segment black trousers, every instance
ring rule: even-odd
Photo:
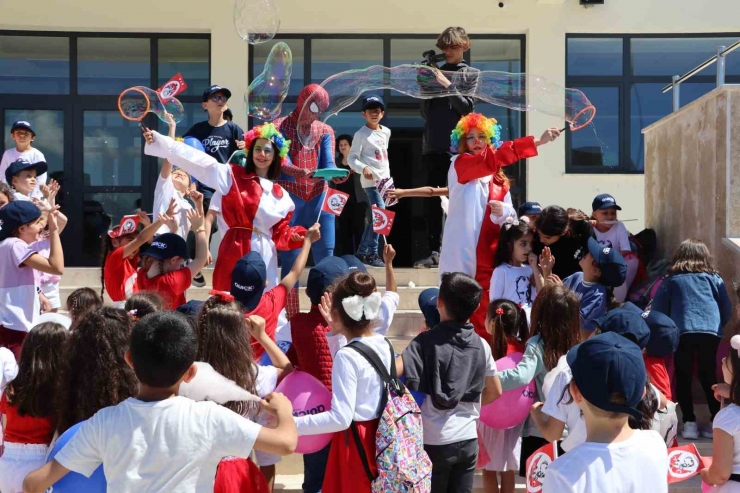
[[[334,256],[353,255],[357,250],[361,241],[365,227],[368,206],[367,202],[359,202],[352,200],[348,200],[340,216],[336,218],[335,249]]]
[[[445,445],[425,445],[424,448],[429,456],[432,463],[431,493],[472,493],[478,454],[478,440],[476,438]]]
[[[440,251],[444,219],[442,210],[439,200],[435,199],[424,199],[424,213],[427,229],[429,254],[433,251],[438,252]],[[447,154],[424,154],[421,161],[425,171],[425,186],[440,187],[447,187],[447,177],[450,165],[450,156]]]
[[[720,411],[720,404],[714,397],[711,386],[717,382],[716,371],[716,357],[719,344],[721,340],[718,336],[707,333],[687,333],[680,336],[679,345],[674,358],[676,390],[677,400],[682,412],[683,422],[696,422],[696,417],[694,413],[692,389],[694,362],[697,361],[697,371],[699,380],[705,394],[705,396],[712,418]]]

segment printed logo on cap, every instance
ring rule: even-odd
[[[338,194],[332,194],[328,200],[328,206],[331,211],[336,215],[340,215],[347,202],[347,198],[345,196]]]
[[[165,248],[166,250],[167,246],[164,242],[154,242],[150,245],[153,247],[164,250]]]
[[[0,231],[2,231],[3,227],[2,229],[3,224],[4,224],[2,220],[0,220]]]
[[[26,121],[18,121],[17,123],[16,121],[16,126],[23,125],[31,127],[29,126],[31,126],[30,122]]]
[[[646,311],[641,313],[641,316],[643,319],[647,319],[650,313],[650,311]]]
[[[612,197],[610,196],[606,196],[602,198],[602,202],[613,202],[616,200]]]
[[[247,292],[253,292],[255,288],[252,285],[248,286],[241,285],[238,283],[234,282],[234,287],[235,287],[240,290]]]
[[[542,490],[544,479],[551,462],[551,458],[547,453],[541,452],[536,454],[530,463],[527,472],[527,493],[536,493]]]
[[[611,250],[611,248],[610,247],[606,247],[603,249],[603,253],[606,255],[610,255],[609,254]]]
[[[379,99],[377,97],[373,96],[374,97],[370,97],[365,101],[372,101],[379,102]]]
[[[677,479],[685,479],[697,473],[700,465],[700,462],[698,458],[694,453],[684,450],[677,449],[670,452],[668,456],[669,462],[669,474]]]

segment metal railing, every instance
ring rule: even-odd
[[[719,87],[725,84],[725,57],[740,47],[740,39],[729,47],[719,46],[716,54],[682,76],[673,75],[671,84],[669,84],[662,89],[662,93],[666,93],[673,90],[672,107],[672,111],[675,112],[680,108],[680,84],[686,81],[703,70],[716,62],[717,63],[716,86]]]

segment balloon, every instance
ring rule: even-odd
[[[107,484],[102,465],[100,465],[89,478],[75,472],[70,472],[52,486],[54,493],[77,493],[81,492],[90,493],[105,493],[107,490]],[[47,459],[48,462],[55,457],[85,422],[84,421],[69,428],[55,443]]]
[[[701,485],[702,493],[707,493],[712,492],[717,490],[714,486],[706,484],[703,480]],[[705,456],[707,457],[701,457],[704,467],[709,468],[713,461],[713,457]]]
[[[392,68],[376,65],[364,69],[350,70],[336,74],[326,79],[321,85],[329,95],[329,107],[320,104],[322,95],[315,91],[304,103],[299,115],[299,121],[317,113],[319,118],[324,121],[351,105],[365,92],[389,89],[418,99],[427,99],[459,95],[468,96],[496,105],[519,111],[535,111],[561,118],[570,123],[571,130],[578,130],[589,124],[595,116],[596,110],[582,91],[562,87],[537,75],[491,71],[439,71],[424,65],[403,64]],[[310,127],[299,128],[299,140],[307,147],[313,147],[318,137],[310,133]],[[438,82],[436,73],[443,75],[452,84],[447,87]]]
[[[701,485],[701,489],[702,493],[708,493],[712,491],[714,487],[714,486],[709,485],[702,481]]]
[[[281,392],[290,400],[293,406],[293,416],[298,417],[307,415],[316,414],[330,410],[332,395],[325,386],[310,374],[300,371],[294,371],[282,380],[276,388],[276,392]],[[299,436],[295,452],[302,454],[314,453],[322,449],[331,441],[333,433],[325,433],[327,434]]]
[[[64,315],[57,313],[51,312],[41,314],[37,320],[37,326],[43,323],[50,322],[62,325],[65,329],[69,330],[72,320],[68,317]]]
[[[234,25],[238,35],[246,42],[253,45],[264,43],[274,38],[280,25],[280,18],[274,0],[235,0],[233,15]]]
[[[259,365],[264,366],[273,365],[273,363],[266,351],[258,361]],[[285,355],[291,346],[291,341],[277,341],[276,344]]]
[[[535,385],[533,380],[527,385],[519,388],[506,391],[495,401],[482,407],[480,416],[480,420],[485,424],[493,428],[500,429],[507,429],[515,426],[523,422],[526,418],[532,405],[535,403]],[[522,358],[522,353],[514,353],[496,361],[496,366],[499,371],[515,368]]]
[[[292,53],[288,45],[283,42],[278,42],[272,48],[267,58],[263,71],[253,80],[244,96],[244,100],[247,105],[249,115],[265,121],[271,121],[280,116],[283,102],[287,96],[291,81],[292,71]]]
[[[200,141],[197,138],[193,137],[186,137],[183,139],[183,143],[200,151],[205,153],[205,151],[204,147]]]
[[[164,101],[158,92],[149,88],[142,86],[135,86],[125,90],[119,95],[118,102],[119,111],[124,118],[131,121],[141,121],[150,112],[154,113],[162,122],[167,122],[166,113],[171,114],[175,122],[179,122],[183,120],[185,116],[185,111],[180,101],[175,98],[170,98]]]

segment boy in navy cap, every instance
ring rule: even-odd
[[[534,227],[535,221],[539,216],[542,212],[542,206],[537,202],[526,202],[520,206],[518,210],[518,217],[527,217],[530,221],[530,227]]]
[[[569,387],[571,395],[582,411],[587,433],[586,441],[554,461],[546,470],[542,493],[644,493],[667,493],[668,458],[666,444],[657,432],[650,430],[632,430],[628,422],[630,416],[640,421],[643,416],[637,408],[645,393],[647,377],[640,348],[629,340],[615,333],[604,333],[596,336],[572,348],[566,356],[573,377]]]
[[[23,158],[19,158],[8,166],[5,171],[5,179],[10,186],[15,190],[14,196],[14,200],[21,200],[30,201],[32,197],[39,198],[34,196],[35,191],[39,188],[39,182],[37,178],[40,175],[45,177],[46,172],[48,168],[46,163],[42,161],[33,163]]]
[[[375,267],[383,267],[384,263],[378,255],[378,247],[379,235],[373,231],[372,207],[385,208],[385,203],[379,189],[385,180],[390,180],[390,170],[388,156],[388,148],[391,132],[389,128],[379,124],[384,115],[385,105],[381,96],[370,95],[364,98],[362,102],[362,115],[367,123],[355,133],[348,159],[349,166],[361,176],[361,184],[367,195],[371,206],[368,210],[369,220],[365,228],[362,239],[357,252],[357,256],[363,263]]]
[[[11,135],[17,146],[5,151],[0,162],[0,180],[5,181],[8,185],[12,185],[11,181],[6,179],[6,171],[11,164],[21,158],[31,163],[46,163],[46,160],[42,152],[32,146],[32,143],[35,139],[36,135],[31,123],[24,120],[20,120],[13,123],[11,127]],[[32,197],[41,199],[42,197],[40,186],[46,184],[46,170],[39,173],[36,179],[36,185],[32,192],[28,194]]]

